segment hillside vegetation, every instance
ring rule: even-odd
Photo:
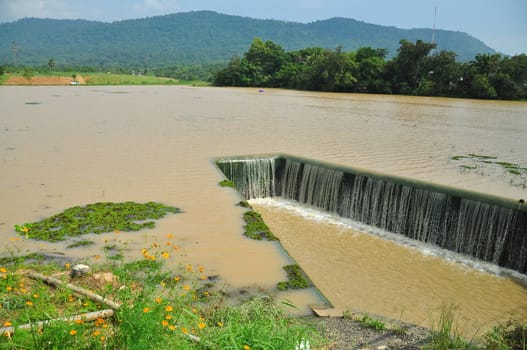
[[[18,65],[31,66],[45,65],[52,57],[58,66],[92,66],[102,70],[122,67],[147,69],[178,65],[199,64],[228,61],[233,55],[241,55],[256,37],[275,42],[287,50],[297,50],[309,47],[334,48],[341,46],[343,51],[352,51],[365,46],[387,50],[387,57],[395,57],[401,38],[413,42],[420,40],[427,42],[432,38],[432,29],[402,29],[370,24],[346,18],[335,18],[313,22],[307,24],[274,20],[263,20],[222,14],[210,11],[198,11],[107,23],[82,20],[63,20],[28,18],[9,23],[0,24],[0,64],[15,64],[14,47]],[[455,51],[460,61],[472,60],[477,54],[492,54],[496,52],[478,39],[461,32],[437,30],[435,36],[439,50]]]

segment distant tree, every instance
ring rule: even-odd
[[[1,66],[0,67],[0,76],[4,74],[5,73],[5,69],[3,65]]]
[[[392,91],[396,93],[409,94],[415,94],[420,83],[427,78],[428,72],[426,69],[426,61],[431,50],[436,47],[436,44],[428,43],[418,40],[414,43],[408,41],[403,39],[400,43],[397,56],[386,65],[386,79],[391,80],[392,84]]]
[[[55,66],[55,62],[54,59],[49,59],[48,61],[48,65],[50,69],[50,70],[52,73]]]
[[[31,86],[31,79],[33,78],[34,74],[33,70],[30,68],[26,67],[25,69],[24,67],[23,77],[28,80],[28,81]]]
[[[428,57],[424,64],[427,74],[416,92],[422,95],[444,96],[457,95],[458,83],[462,74],[462,66],[456,62],[456,56],[455,52],[442,50],[438,53]]]
[[[386,63],[385,58],[388,50],[382,49],[374,49],[370,47],[364,47],[358,49],[355,54],[355,59],[357,63],[357,70],[355,74],[358,80],[356,86],[356,91],[361,92],[381,92],[385,91],[385,85],[383,77],[384,67]]]

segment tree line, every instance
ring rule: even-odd
[[[456,53],[444,50],[436,52],[436,45],[418,40],[414,43],[406,40],[401,40],[397,53],[391,60],[387,60],[387,50],[368,47],[363,47],[351,52],[344,52],[340,46],[334,49],[326,49],[315,47],[287,52],[279,45],[273,42],[256,38],[243,56],[234,56],[225,68],[220,70],[215,74],[213,82],[218,86],[244,86],[269,87],[336,92],[380,93],[414,95],[460,97],[488,99],[504,99],[508,100],[527,99],[527,55],[522,54],[509,57],[496,54],[478,54],[471,62],[456,62]]]

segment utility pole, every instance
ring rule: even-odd
[[[14,64],[16,70],[17,67],[17,52],[18,48],[15,42],[13,40],[12,45],[11,47],[13,52],[14,58]]]
[[[435,0],[434,15],[433,25],[432,34],[432,44],[435,44],[435,35],[436,27],[437,9],[437,0]],[[433,48],[432,50],[434,50]]]

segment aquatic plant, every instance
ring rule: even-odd
[[[100,233],[116,231],[137,231],[142,229],[151,228],[155,226],[154,220],[159,219],[170,213],[180,213],[179,209],[175,207],[167,206],[163,204],[152,202],[143,203],[127,202],[120,203],[106,202],[100,202],[81,207],[77,206],[67,209],[63,212],[33,223],[26,223],[22,225],[15,225],[15,231],[26,234],[26,238],[28,238],[51,241],[57,241],[64,240],[66,236],[77,236],[92,233]]]
[[[234,183],[235,182],[233,182],[229,180],[225,179],[221,181],[220,180],[219,185],[222,187],[234,188],[236,187]]]
[[[283,268],[287,273],[287,280],[277,283],[277,289],[282,291],[290,289],[301,289],[313,287],[313,283],[311,281],[299,265],[295,264],[283,266]]]
[[[259,240],[265,239],[272,241],[277,241],[279,240],[270,230],[263,220],[260,214],[254,211],[250,210],[251,211],[246,211],[243,215],[244,220],[246,224],[245,227],[244,235],[252,239]]]

